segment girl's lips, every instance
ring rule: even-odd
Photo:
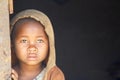
[[[26,58],[28,58],[28,60],[36,60],[37,58],[37,56],[35,55],[30,55]]]

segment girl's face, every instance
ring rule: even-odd
[[[16,27],[18,28],[14,29],[16,30],[15,33],[15,43],[14,41],[15,52],[17,57],[20,62],[20,63],[30,65],[38,65],[47,57],[48,53],[48,46],[49,48],[48,38],[43,27],[40,23],[36,22],[28,22],[23,24],[22,24]]]

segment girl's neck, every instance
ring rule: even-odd
[[[42,65],[38,64],[40,65],[31,65],[21,64],[19,65],[18,66],[18,74],[22,76],[23,74],[24,76],[27,75],[25,76],[30,75],[32,76],[33,75],[37,75],[41,72],[43,68]]]

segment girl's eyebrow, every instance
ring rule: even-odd
[[[38,36],[35,38],[43,38],[48,39],[46,36]]]
[[[29,36],[22,36],[24,35],[20,36],[20,37],[27,38]]]
[[[38,38],[41,37],[45,37],[43,36],[37,36]]]
[[[44,35],[37,35],[36,38],[43,38],[46,37]],[[25,35],[24,34],[19,36],[19,37],[25,37],[25,38],[28,38],[29,36],[28,35]],[[30,37],[32,37],[30,36]]]
[[[23,35],[18,37],[24,38],[28,38],[30,36],[25,36]],[[36,36],[36,38],[44,38],[44,36]]]

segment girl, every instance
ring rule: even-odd
[[[28,9],[30,10],[25,10],[21,12],[14,17],[11,22],[11,41],[12,49],[11,47],[12,55],[12,79],[15,80],[65,80],[64,77],[64,75],[60,69],[56,66],[55,59],[55,48],[54,35],[51,23],[48,17],[43,13],[39,11],[32,9]]]

